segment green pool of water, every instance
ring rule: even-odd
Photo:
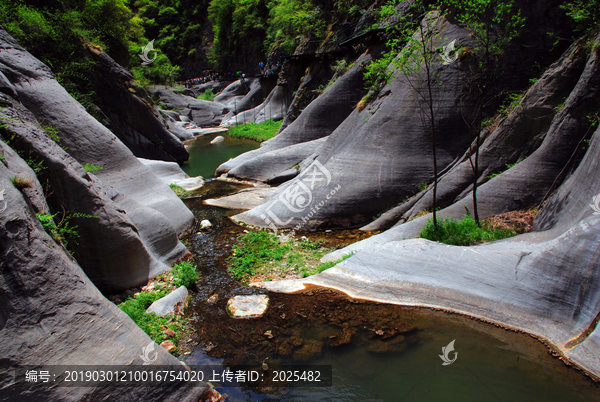
[[[259,148],[260,144],[256,141],[231,138],[226,132],[215,134],[205,135],[197,138],[186,147],[190,155],[189,160],[181,167],[190,177],[201,176],[206,179],[213,177],[217,167],[228,160],[237,156],[245,152]],[[222,136],[226,139],[222,142],[215,144],[209,144],[218,134]]]

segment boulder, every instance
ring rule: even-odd
[[[212,227],[212,223],[208,220],[202,220],[200,223],[200,229],[202,230],[206,230],[211,228]]]
[[[262,316],[268,307],[269,299],[268,295],[251,295],[249,296],[235,296],[229,299],[226,307],[228,314],[234,318],[254,318]]]
[[[216,144],[224,141],[224,137],[222,136],[218,136],[214,138],[210,143],[211,144]]]
[[[143,159],[144,158],[138,158],[139,161],[147,167],[160,179],[167,185],[174,184],[188,191],[192,191],[202,187],[204,183],[202,176],[191,177],[185,173],[177,163]]]
[[[252,80],[248,79],[243,80],[239,79],[230,84],[217,95],[214,99],[215,102],[222,103],[226,102],[232,98],[238,96],[245,96],[249,91],[249,87],[251,86]]]
[[[168,108],[181,112],[180,120],[184,121],[183,115],[200,127],[210,127],[219,126],[223,117],[229,110],[222,104],[218,102],[214,102],[198,99],[185,95],[176,93],[169,89],[162,87],[156,87],[152,89],[154,96],[159,98]]]
[[[188,292],[186,286],[182,286],[167,295],[157,300],[150,305],[146,311],[149,313],[155,313],[160,316],[183,314],[184,310],[188,304]]]

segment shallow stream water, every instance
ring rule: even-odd
[[[265,389],[221,387],[215,382],[217,389],[231,401],[543,401],[600,401],[600,387],[579,371],[566,365],[551,354],[541,342],[527,335],[509,331],[462,316],[437,311],[381,304],[352,299],[338,292],[320,288],[311,288],[301,294],[274,294],[258,289],[241,286],[226,274],[227,260],[237,236],[245,230],[227,218],[237,212],[202,204],[204,199],[219,197],[239,191],[244,186],[213,180],[195,193],[196,198],[185,201],[198,220],[209,219],[213,225],[212,230],[191,235],[187,240],[188,247],[195,256],[200,270],[201,280],[188,313],[195,333],[184,349],[188,351],[185,361],[191,365],[217,364],[221,365],[248,364],[260,366],[265,360],[269,364],[317,364],[333,366],[333,383],[332,387],[297,387]],[[270,306],[263,317],[252,319],[232,319],[225,311],[227,300],[233,295],[269,293]],[[335,231],[309,235],[330,240],[328,246],[342,246],[368,236],[358,231]],[[442,348],[454,340],[457,354],[454,363],[442,366]]]

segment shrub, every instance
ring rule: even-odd
[[[192,263],[185,261],[174,265],[172,271],[174,279],[173,284],[178,287],[183,286],[190,288],[195,286],[199,278],[197,273],[196,268]]]
[[[203,100],[209,101],[213,101],[216,96],[216,95],[209,87],[204,93],[200,94],[197,98]]]
[[[47,214],[47,213],[43,211],[36,214],[44,229],[55,241],[61,244],[73,254],[73,251],[68,248],[69,241],[72,241],[78,244],[76,239],[80,237],[78,230],[78,225],[71,225],[70,220],[74,218],[98,218],[98,216],[93,216],[88,214],[78,213],[68,214],[63,217],[60,222],[56,223],[54,219],[58,214],[58,212],[52,215]]]
[[[438,228],[436,229],[431,218],[421,232],[420,236],[426,239],[450,245],[465,246],[494,241],[514,236],[514,232],[507,228],[497,229],[485,222],[478,226],[476,222],[468,215],[464,215],[462,221],[455,221],[451,218],[446,218],[438,221]]]

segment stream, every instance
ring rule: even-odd
[[[600,385],[552,355],[542,343],[530,336],[506,330],[459,315],[425,309],[382,304],[353,299],[333,290],[313,287],[299,294],[278,294],[240,285],[227,274],[227,260],[237,236],[246,229],[231,222],[229,217],[239,212],[206,205],[203,200],[232,194],[247,186],[210,179],[204,187],[194,192],[194,197],[184,201],[199,220],[209,219],[213,225],[210,231],[195,233],[186,239],[186,244],[195,257],[201,277],[198,290],[193,292],[188,315],[194,332],[182,348],[185,362],[190,365],[259,365],[263,362],[281,365],[315,364],[332,366],[334,384],[330,387],[296,387],[263,389],[247,387],[224,387],[214,384],[218,391],[229,396],[227,401],[552,401],[585,401],[600,400]],[[224,141],[219,149],[209,143],[213,136],[189,147],[190,159],[201,165],[205,161],[213,171],[220,163],[246,150],[236,141]],[[269,309],[261,318],[233,319],[225,311],[227,300],[234,295],[269,294]],[[326,240],[326,246],[341,247],[370,236],[363,232],[346,230],[326,233],[309,233],[308,237]],[[455,363],[442,365],[442,348],[455,339]]]

